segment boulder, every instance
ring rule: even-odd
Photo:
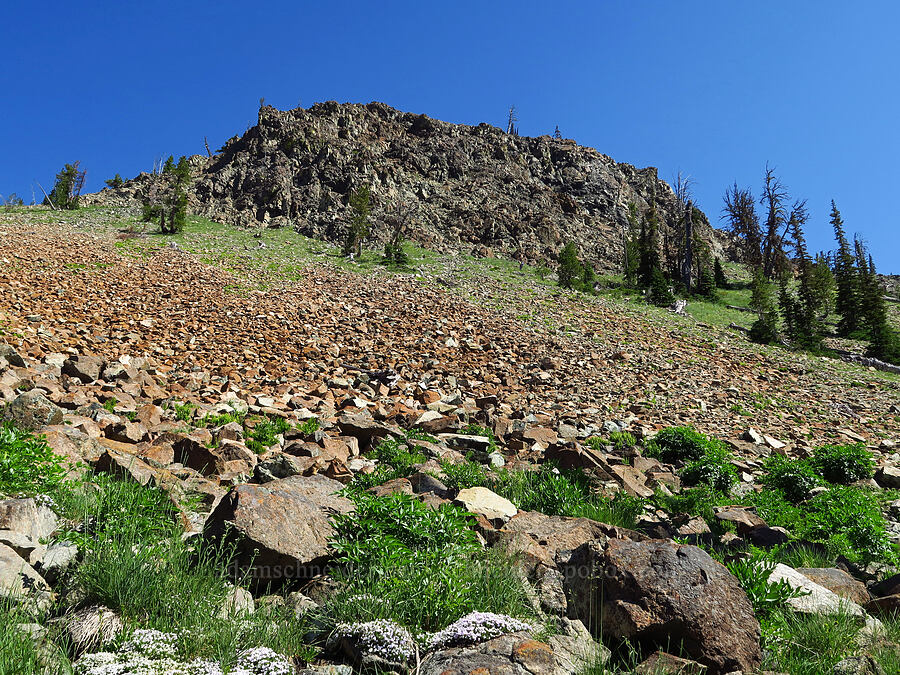
[[[35,430],[45,426],[62,424],[64,412],[60,407],[53,403],[37,390],[31,390],[20,395],[0,411],[0,419],[11,421],[19,427],[30,430]]]
[[[841,597],[860,605],[867,603],[871,597],[865,585],[843,570],[835,568],[798,568],[796,571],[817,584],[826,588]]]
[[[787,600],[787,605],[795,612],[806,614],[845,614],[865,618],[866,613],[859,604],[843,598],[825,587],[814,582],[798,571],[783,564],[777,564],[769,577],[769,581],[773,583],[783,581],[793,588],[803,591],[805,595]]]
[[[11,366],[18,367],[25,367],[26,365],[25,361],[11,345],[4,343],[0,343],[0,357],[6,360]]]
[[[58,518],[51,509],[32,498],[26,499],[9,499],[0,501],[0,529],[9,530],[26,536],[36,543],[46,539],[57,530]]]
[[[885,465],[876,472],[875,477],[875,481],[883,488],[895,489],[900,488],[900,467],[893,465]]]
[[[106,363],[101,358],[97,357],[83,355],[70,358],[65,361],[62,368],[62,373],[78,379],[86,385],[99,379]]]
[[[48,608],[52,602],[49,586],[39,573],[35,570],[12,549],[4,544],[0,544],[0,596],[10,598],[26,604],[31,604],[38,609],[43,610]]]
[[[761,662],[760,627],[747,596],[730,572],[699,548],[677,544],[671,541],[636,541],[613,539],[604,544],[597,542],[586,543],[573,554],[564,571],[570,616],[576,616],[603,635],[605,640],[627,640],[644,652],[680,646],[687,656],[707,666],[712,674],[726,673],[736,670],[754,672]]]
[[[538,641],[523,633],[517,633],[501,636],[476,645],[448,648],[436,651],[425,657],[421,664],[420,675],[469,675],[477,673],[504,675],[575,675],[579,670],[573,670],[571,662],[566,658],[556,654],[550,645]]]
[[[550,516],[537,512],[521,511],[508,521],[498,533],[497,544],[524,555],[523,562],[531,572],[539,565],[555,568],[563,566],[569,561],[573,552],[584,544],[591,541],[603,542],[618,538],[627,538],[635,540],[647,540],[646,536],[637,532],[601,523],[585,518]]]
[[[633,671],[634,675],[703,675],[708,671],[707,667],[697,662],[675,656],[658,650],[638,665]]]
[[[353,507],[349,499],[334,494],[343,487],[339,482],[320,475],[287,477],[261,485],[241,484],[223,497],[207,519],[204,529],[204,538],[215,545],[235,546],[235,557],[231,571],[238,577],[246,571],[256,583],[278,583],[292,579],[309,577],[322,572],[330,557],[329,540],[333,532],[330,522],[331,513],[349,513]]]
[[[508,500],[498,495],[485,487],[475,487],[462,490],[457,494],[455,502],[470,512],[484,517],[496,526],[500,526],[518,513],[517,508]]]

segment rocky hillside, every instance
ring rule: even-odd
[[[359,274],[317,258],[296,269],[302,237],[282,230],[243,233],[243,246],[225,238],[234,228],[201,229],[194,221],[179,238],[135,233],[129,215],[101,210],[61,214],[28,207],[0,214],[0,613],[0,673],[40,674],[121,675],[266,675],[508,673],[519,675],[691,673],[900,673],[900,524],[897,379],[884,373],[748,344],[738,335],[599,298],[588,298],[522,280],[512,288],[483,273],[442,285],[459,255],[439,274]],[[265,267],[223,270],[192,253],[200,239],[217,248],[214,261],[249,260],[249,245],[265,254]],[[282,283],[266,293],[251,290],[256,273]]]
[[[397,110],[378,102],[365,105],[328,102],[284,112],[268,106],[260,107],[258,125],[229,140],[213,158],[193,157],[195,171],[194,210],[220,222],[249,226],[261,224],[291,227],[306,235],[332,241],[341,240],[349,215],[348,198],[351,191],[365,184],[372,188],[376,242],[385,241],[398,217],[404,218],[407,237],[432,250],[495,253],[529,260],[554,259],[562,245],[571,240],[601,268],[614,269],[621,259],[623,229],[627,226],[630,203],[644,214],[655,196],[664,239],[680,216],[673,190],[652,168],[637,169],[568,139],[517,137],[485,123],[475,126],[453,124]],[[154,177],[143,174],[118,191],[105,190],[93,199],[112,204],[125,198],[144,198],[152,188]],[[698,230],[718,254],[725,239],[702,218]]]

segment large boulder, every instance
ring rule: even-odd
[[[783,582],[792,588],[804,593],[798,597],[788,599],[786,604],[795,612],[805,614],[847,615],[866,619],[866,613],[860,605],[840,596],[831,590],[813,581],[795,569],[782,564],[777,564],[769,576],[769,582],[774,583]]]
[[[57,425],[62,423],[64,413],[62,409],[36,390],[31,390],[20,395],[0,411],[0,419],[11,421],[20,427],[30,430],[35,430],[48,425]]]
[[[348,513],[354,508],[351,501],[334,493],[343,488],[341,483],[320,475],[307,476],[293,476],[259,485],[249,484],[239,485],[223,497],[206,521],[203,537],[211,543],[235,547],[235,557],[231,571],[238,577],[248,572],[254,582],[276,584],[292,579],[309,577],[322,572],[331,557],[328,544],[333,532],[329,516],[338,513]]]
[[[605,543],[590,542],[575,551],[564,571],[570,616],[576,616],[608,640],[627,640],[648,654],[658,648],[673,649],[680,647],[687,656],[709,667],[711,675],[739,670],[754,672],[761,663],[760,627],[747,596],[727,569],[698,548],[669,541],[637,541],[613,539]]]

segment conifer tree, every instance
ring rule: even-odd
[[[559,254],[558,263],[558,282],[560,287],[574,289],[580,289],[583,283],[584,269],[579,259],[576,245],[572,242],[568,242]]]
[[[654,282],[654,270],[660,271],[661,276],[659,249],[658,220],[655,202],[653,199],[648,213],[642,222],[639,243],[639,260],[637,274],[639,284],[644,287],[651,287]]]
[[[775,301],[773,285],[765,277],[761,268],[754,269],[751,285],[752,294],[750,304],[757,314],[757,319],[751,327],[750,332],[750,338],[756,342],[767,344],[778,341],[778,314]]]
[[[804,202],[797,202],[791,212],[788,224],[793,240],[798,273],[797,296],[789,289],[786,277],[782,276],[779,298],[786,334],[794,345],[812,350],[821,346],[822,330],[817,314],[819,303],[815,290],[813,262],[809,254],[802,228],[808,217]]]
[[[717,297],[716,286],[714,273],[705,264],[701,269],[696,288],[696,294],[714,301]]]
[[[857,331],[861,326],[861,319],[860,315],[861,301],[859,284],[860,278],[859,271],[856,265],[856,258],[845,233],[842,217],[833,200],[831,204],[832,208],[830,221],[834,230],[837,247],[834,260],[834,278],[836,289],[835,310],[841,317],[838,326],[838,333],[843,336],[847,336]]]
[[[723,268],[720,258],[716,256],[714,264],[714,282],[716,287],[720,289],[727,289],[729,285],[728,280]]]
[[[900,365],[900,336],[890,325],[883,293],[871,254],[867,258],[864,244],[856,238],[855,245],[857,253],[857,267],[859,271],[863,312],[862,316],[869,338],[868,355],[884,361]]]
[[[368,185],[364,185],[350,194],[349,203],[351,210],[351,216],[346,235],[343,248],[343,255],[347,257],[354,256],[358,258],[361,254],[362,242],[369,234],[370,230],[369,215],[371,211],[371,192]]]
[[[674,302],[674,296],[671,291],[669,283],[658,266],[652,267],[650,286],[649,284],[650,293],[649,298],[651,303],[657,306],[663,307],[667,307]]]

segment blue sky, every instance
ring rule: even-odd
[[[814,250],[832,248],[828,203],[835,198],[850,232],[860,232],[870,245],[880,271],[900,273],[897,210],[900,103],[900,2],[885,0],[852,3],[829,0],[680,1],[486,2],[331,1],[183,2],[124,3],[101,0],[85,3],[7,3],[0,28],[0,149],[0,194],[16,192],[30,202],[34,178],[46,186],[63,163],[80,158],[92,191],[117,172],[128,178],[151,167],[156,156],[202,153],[205,135],[213,149],[254,122],[260,96],[281,109],[328,100],[358,102],[383,101],[395,107],[458,123],[505,125],[507,108],[517,106],[522,135],[551,134],[557,124],[564,135],[627,163],[656,166],[667,180],[680,170],[694,179],[697,203],[717,222],[725,188],[734,181],[758,190],[768,161],[794,196],[808,199],[811,215],[807,235]]]

